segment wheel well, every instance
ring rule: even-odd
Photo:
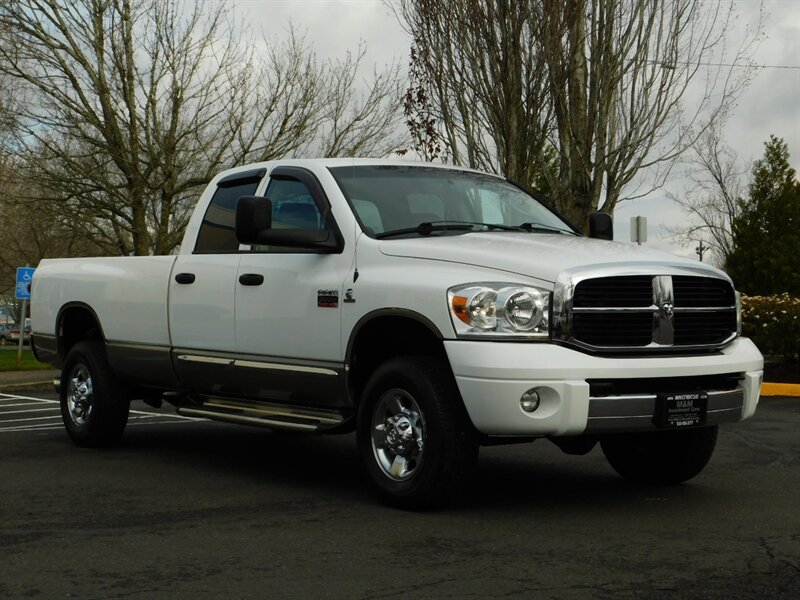
[[[79,342],[89,340],[104,341],[104,336],[97,317],[90,308],[83,306],[73,306],[63,309],[59,317],[58,332],[58,349],[60,360],[64,360],[72,347]]]
[[[351,343],[351,349],[348,362],[349,368],[347,383],[350,397],[357,402],[368,379],[375,368],[387,360],[395,357],[417,355],[428,356],[446,359],[446,355],[441,338],[426,325],[410,317],[396,316],[383,316],[375,318],[362,326],[357,332]]]

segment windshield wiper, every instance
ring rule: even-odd
[[[536,232],[569,234],[570,232],[554,227],[542,224],[526,223],[517,226],[492,223],[461,221],[449,221],[442,221],[424,222],[414,227],[386,231],[374,235],[378,239],[413,234],[421,236],[427,236],[434,232],[441,231],[486,231],[490,230]]]
[[[566,230],[551,226],[538,223],[526,222],[517,227],[518,229],[530,232],[549,233],[557,233],[569,235],[574,235],[574,233]]]
[[[427,236],[436,231],[469,231],[473,229],[472,224],[456,222],[423,222],[415,227],[392,230],[382,232],[375,235],[376,239],[380,239],[409,234],[416,234],[422,236]]]
[[[415,227],[391,230],[376,234],[375,237],[379,239],[409,234],[416,234],[422,236],[427,236],[434,232],[441,231],[474,231],[480,227],[491,229],[519,231],[523,231],[522,227],[488,223],[461,221],[435,221],[421,223]]]

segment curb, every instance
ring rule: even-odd
[[[53,381],[59,374],[57,370],[52,369],[50,370],[20,371],[8,371],[0,372],[0,392],[13,391],[33,390],[38,391],[53,391]]]
[[[22,382],[17,383],[0,385],[0,393],[7,391],[20,391],[24,390],[39,391],[53,391],[53,380],[48,380],[46,381]]]
[[[780,383],[763,382],[761,388],[761,397],[776,396],[783,396],[800,397],[800,384]]]

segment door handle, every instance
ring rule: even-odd
[[[239,278],[239,283],[246,286],[257,286],[261,285],[264,281],[264,276],[260,274],[242,274]]]
[[[175,275],[175,281],[180,284],[190,284],[194,283],[196,277],[194,273],[179,273]]]

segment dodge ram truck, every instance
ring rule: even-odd
[[[178,414],[282,430],[321,433],[356,432],[358,451],[369,480],[386,502],[409,509],[440,504],[462,491],[482,445],[549,439],[569,454],[587,454],[598,442],[613,469],[628,480],[661,484],[681,483],[699,474],[712,456],[720,424],[748,419],[757,410],[764,359],[751,341],[741,336],[740,302],[731,280],[720,270],[641,247],[611,241],[609,216],[593,214],[588,237],[528,193],[500,177],[461,168],[390,160],[319,159],[274,161],[232,169],[217,175],[201,194],[177,255],[42,260],[32,285],[33,347],[39,359],[61,368],[60,407],[67,433],[79,446],[100,447],[118,442],[125,428],[131,400],[175,404]]]

